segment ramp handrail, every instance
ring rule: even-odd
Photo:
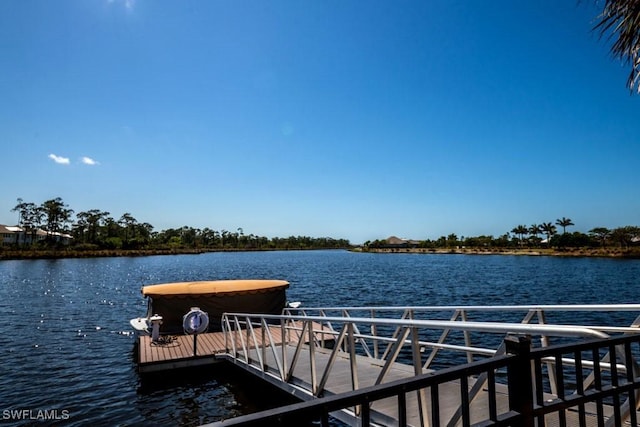
[[[311,378],[309,384],[291,384],[301,393],[311,398],[326,395],[326,387],[338,358],[348,359],[351,366],[351,390],[357,390],[365,386],[382,384],[393,367],[400,361],[410,366],[416,376],[431,371],[436,357],[440,351],[455,352],[465,355],[468,363],[473,362],[475,355],[493,356],[504,354],[504,346],[499,345],[493,348],[471,344],[471,333],[496,334],[501,338],[508,334],[522,334],[539,337],[542,347],[548,346],[548,337],[595,338],[607,338],[612,331],[629,334],[640,332],[637,327],[599,327],[579,325],[559,325],[523,323],[489,322],[456,320],[463,315],[460,310],[453,320],[429,320],[406,318],[394,319],[371,317],[353,317],[352,313],[370,309],[357,308],[350,310],[341,309],[344,316],[308,315],[310,309],[305,309],[301,315],[286,310],[287,315],[258,315],[246,313],[226,313],[222,319],[222,326],[225,336],[228,357],[265,377],[278,381],[293,383],[296,378],[298,361],[303,357],[308,357]],[[374,384],[361,384],[358,377],[358,364],[361,357],[378,360],[382,368]],[[559,361],[550,358],[544,360],[547,365],[548,384],[552,394],[557,394],[558,388],[554,367]],[[471,401],[478,395],[488,378],[479,378],[469,392]],[[605,360],[593,369],[625,371],[625,363],[608,365]],[[453,332],[462,332],[464,336],[464,346],[458,342],[445,342]],[[328,362],[321,367],[315,355],[320,352],[329,353]],[[282,344],[269,335],[272,327],[279,329],[283,339]],[[435,332],[442,331],[437,341],[428,338]],[[586,387],[596,379],[592,376],[585,379]],[[576,360],[562,359],[562,364],[571,365]],[[453,422],[462,416],[461,408],[454,416]],[[426,396],[419,396],[420,405],[425,405]],[[333,342],[333,349],[324,348],[328,342]],[[590,362],[584,359],[581,364],[588,367]],[[286,348],[294,348],[292,356]],[[427,349],[431,350],[427,357],[423,357]],[[408,308],[397,308],[406,312]],[[536,311],[542,306],[535,306]]]
[[[335,311],[369,311],[373,310],[378,311],[397,311],[410,309],[416,311],[448,311],[461,309],[477,311],[526,311],[533,310],[556,311],[625,311],[640,312],[640,304],[534,304],[524,305],[450,305],[428,306],[327,306],[309,307],[301,306],[297,308],[285,308],[284,312],[300,312],[316,310]]]
[[[373,318],[380,317],[387,318],[414,319],[423,316],[433,316],[433,312],[448,315],[449,320],[456,321],[465,321],[470,320],[471,315],[491,315],[497,312],[504,315],[526,312],[522,319],[516,318],[510,320],[528,323],[548,324],[547,313],[584,313],[605,312],[616,313],[635,312],[639,314],[627,327],[599,325],[579,325],[610,334],[617,333],[625,334],[638,332],[628,328],[640,328],[640,308],[640,304],[542,304],[530,305],[479,305],[457,306],[452,305],[432,306],[378,306],[356,307],[315,307],[285,308],[282,314],[289,315],[320,316],[335,316],[337,312],[341,316],[362,317],[366,312],[366,316]],[[426,366],[430,366],[442,348],[446,348],[446,344],[441,344],[449,339],[450,330],[443,330],[437,344],[433,344]],[[540,340],[541,346],[545,347],[550,345],[549,336],[541,335]],[[465,343],[469,344],[471,340],[470,331],[463,331]],[[467,361],[471,363],[474,359],[473,352],[467,352]],[[378,353],[378,347],[374,346],[372,350],[376,358]]]
[[[635,312],[639,314],[629,327],[640,327],[640,304],[585,304],[565,305],[493,305],[481,306],[477,305],[461,306],[378,306],[356,307],[306,307],[292,308],[288,307],[283,310],[283,315],[324,316],[355,317],[388,318],[395,317],[403,319],[410,318],[415,318],[420,315],[432,315],[432,313],[450,313],[450,320],[469,320],[468,316],[474,313],[483,314],[497,312],[504,314],[525,312],[525,316],[520,321],[524,323],[531,323],[536,321],[540,324],[546,324],[546,313],[571,312],[581,312],[585,313],[604,312],[620,313],[625,312]],[[589,326],[602,331],[617,332],[625,332],[613,326]]]
[[[466,408],[461,419],[462,425],[485,426],[581,425],[622,426],[628,420],[631,425],[637,425],[638,392],[640,388],[640,376],[633,361],[633,353],[638,351],[640,336],[623,336],[608,339],[590,340],[579,343],[531,350],[527,339],[512,337],[505,339],[508,354],[454,368],[445,369],[434,374],[424,374],[339,395],[327,397],[230,419],[207,425],[208,427],[241,426],[245,427],[267,425],[277,426],[296,425],[319,421],[323,427],[329,427],[329,416],[339,411],[351,411],[355,408],[361,408],[356,425],[365,426],[376,425],[373,419],[375,403],[383,399],[397,397],[398,425],[408,425],[407,394],[427,391],[431,398],[431,405],[427,422],[434,426],[448,425],[442,415],[438,399],[439,392],[446,383],[457,382],[461,397],[461,405]],[[543,360],[549,358],[559,361],[556,367],[561,379],[564,368],[561,362],[566,354],[579,363],[575,366],[576,388],[574,394],[567,391],[563,380],[561,395],[551,398],[543,392],[542,372],[544,368]],[[584,366],[580,363],[584,354],[593,354],[596,366],[602,362],[604,353],[613,355],[627,368],[623,374],[616,370],[605,376],[596,370],[597,381],[589,388],[583,387],[580,380],[586,376]],[[488,405],[485,410],[470,410],[471,400],[468,394],[468,385],[474,378],[487,376]],[[496,390],[498,386],[496,371],[507,370],[508,407],[498,406]],[[611,413],[606,412],[604,404],[607,400],[615,402]]]

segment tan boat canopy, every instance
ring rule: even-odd
[[[237,312],[263,314],[281,314],[282,310],[286,304],[285,290],[289,287],[289,282],[281,280],[219,280],[217,281],[204,281],[172,283],[143,286],[142,293],[149,298],[148,316],[159,315],[163,317],[160,329],[161,333],[178,333],[182,331],[183,316],[193,307],[198,307],[209,315],[209,331],[221,330],[220,320],[224,312]]]
[[[216,281],[205,281],[181,282],[162,284],[143,286],[142,291],[143,295],[148,296],[196,295],[246,293],[251,293],[263,291],[271,291],[280,288],[288,289],[289,283],[283,280],[218,280]]]

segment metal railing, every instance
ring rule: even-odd
[[[305,309],[297,312],[287,310],[284,316],[259,316],[248,314],[225,314],[222,321],[227,343],[228,358],[274,383],[286,383],[303,400],[331,395],[332,391],[326,387],[330,382],[338,360],[347,360],[350,365],[351,392],[370,387],[378,387],[392,380],[390,374],[399,362],[411,368],[411,376],[417,377],[432,371],[436,358],[454,353],[462,355],[465,360],[448,363],[468,366],[480,355],[498,360],[507,350],[502,338],[509,333],[524,334],[539,339],[543,348],[549,345],[549,337],[590,338],[608,338],[611,332],[628,334],[640,332],[636,325],[637,319],[628,327],[565,325],[552,325],[544,323],[545,312],[557,310],[615,310],[640,311],[640,305],[618,306],[526,306],[472,307],[335,308]],[[544,366],[545,384],[551,396],[559,394],[563,386],[558,380],[557,365],[621,371],[626,370],[626,362],[621,364],[609,363],[606,357],[596,362],[582,358],[569,357],[558,360],[550,356],[540,359]],[[472,311],[503,311],[507,309],[526,312],[522,323],[482,322],[465,320]],[[360,382],[358,364],[363,356],[367,360],[376,360],[381,368],[374,383]],[[467,395],[470,403],[482,395],[493,374],[487,372],[474,378]],[[443,309],[453,309],[454,313],[449,320],[432,320],[416,319],[418,314]],[[493,348],[472,343],[471,333],[480,333],[483,338],[490,334],[499,337],[500,344]],[[429,425],[426,417],[428,400],[422,391],[417,397],[421,426]],[[455,423],[464,419],[465,404],[461,404],[457,411],[450,415],[449,423]],[[374,315],[387,311],[400,313],[399,318],[381,318]],[[585,378],[583,388],[588,389],[597,379],[595,374]],[[351,415],[361,417],[360,409],[356,408]],[[274,339],[273,330],[279,331],[281,339]],[[328,316],[335,309],[343,316]],[[463,338],[453,339],[454,332],[461,333]],[[367,317],[354,317],[363,313],[374,313]],[[538,323],[530,323],[536,317]],[[304,358],[307,363],[299,363]]]
[[[396,319],[409,319],[467,321],[471,320],[480,321],[497,321],[510,323],[543,324],[575,323],[581,326],[586,326],[584,321],[576,321],[575,317],[583,313],[582,320],[592,319],[595,313],[599,313],[609,317],[613,315],[619,316],[623,313],[636,313],[635,318],[628,325],[632,327],[640,327],[640,304],[593,304],[577,305],[497,305],[475,306],[391,306],[347,307],[311,307],[285,308],[282,314],[287,316],[346,317]],[[590,325],[589,327],[605,332],[617,333],[625,331],[618,328],[620,321],[615,325]],[[548,321],[548,317],[555,317],[552,321]]]
[[[299,425],[308,422],[319,422],[323,426],[328,426],[331,413],[359,408],[358,426],[376,425],[372,420],[372,405],[383,399],[396,398],[398,412],[397,426],[407,425],[407,396],[415,391],[429,396],[430,407],[422,425],[505,426],[534,426],[557,425],[561,426],[588,425],[609,426],[637,425],[640,382],[639,372],[633,356],[640,351],[640,335],[595,340],[531,350],[529,337],[511,336],[505,339],[507,354],[453,368],[445,369],[434,374],[423,374],[401,380],[249,415],[214,423],[207,426],[249,426],[268,425],[272,426]],[[462,412],[460,420],[448,421],[441,417],[439,400],[440,390],[444,385],[453,382],[458,383]],[[472,382],[483,376],[487,377],[486,394],[488,403],[481,414],[473,407],[469,390]],[[555,361],[554,369],[559,380],[560,395],[550,396],[546,391],[544,371],[549,358]],[[502,386],[497,380],[499,371],[506,371],[508,404],[505,408],[500,408],[497,390]],[[566,375],[566,355],[576,362],[570,365],[574,376]],[[588,367],[583,363],[586,354],[592,357],[593,367]],[[588,377],[595,377],[587,386]]]

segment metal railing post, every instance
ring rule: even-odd
[[[418,328],[411,328],[411,340],[413,363],[415,377],[422,374],[422,368],[419,338]],[[427,401],[424,387],[417,390],[417,397],[420,426],[425,427],[429,426],[427,410]]]
[[[515,356],[512,362],[508,365],[507,370],[509,401],[509,409],[518,412],[522,417],[521,421],[518,425],[525,427],[534,427],[533,408],[533,387],[531,363],[530,357],[531,351],[531,336],[522,336],[508,335],[504,340],[507,353]]]
[[[304,323],[307,325],[308,331],[308,345],[310,361],[311,379],[311,390],[313,395],[318,395],[318,384],[316,364],[315,351],[315,346],[313,332],[313,321],[308,321]],[[301,341],[305,342],[304,341],[304,327],[301,336]]]

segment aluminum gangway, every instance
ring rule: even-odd
[[[375,389],[426,376],[438,376],[439,372],[468,369],[471,374],[438,385],[437,392],[424,388],[332,412],[331,416],[351,425],[405,425],[420,426],[493,425],[486,420],[505,418],[509,413],[515,393],[513,384],[508,384],[506,364],[473,374],[472,365],[498,360],[510,354],[505,336],[525,337],[535,348],[544,349],[559,345],[640,333],[640,304],[617,305],[444,306],[434,307],[337,307],[286,309],[281,316],[240,313],[226,313],[222,320],[226,349],[224,358],[304,401],[349,396],[361,390],[370,390],[373,396]],[[530,372],[541,377],[535,391],[543,401],[552,402],[567,395],[584,393],[602,388],[603,381],[612,381],[613,376],[640,377],[640,369],[636,361],[640,356],[640,342],[637,347],[626,349],[615,347],[589,354],[575,353],[560,357],[552,355],[539,358],[540,366]],[[635,417],[640,398],[634,388],[627,397],[599,401],[601,405],[581,403],[577,410],[558,415],[558,425],[574,425],[570,420],[575,419],[575,425],[599,425],[612,426]],[[272,340],[268,333],[274,325],[279,326],[284,341]],[[630,319],[629,326],[618,326],[623,317]],[[548,323],[551,318],[564,319],[564,323]],[[602,323],[586,323],[589,318],[606,322]],[[228,426],[232,419],[219,424]]]

